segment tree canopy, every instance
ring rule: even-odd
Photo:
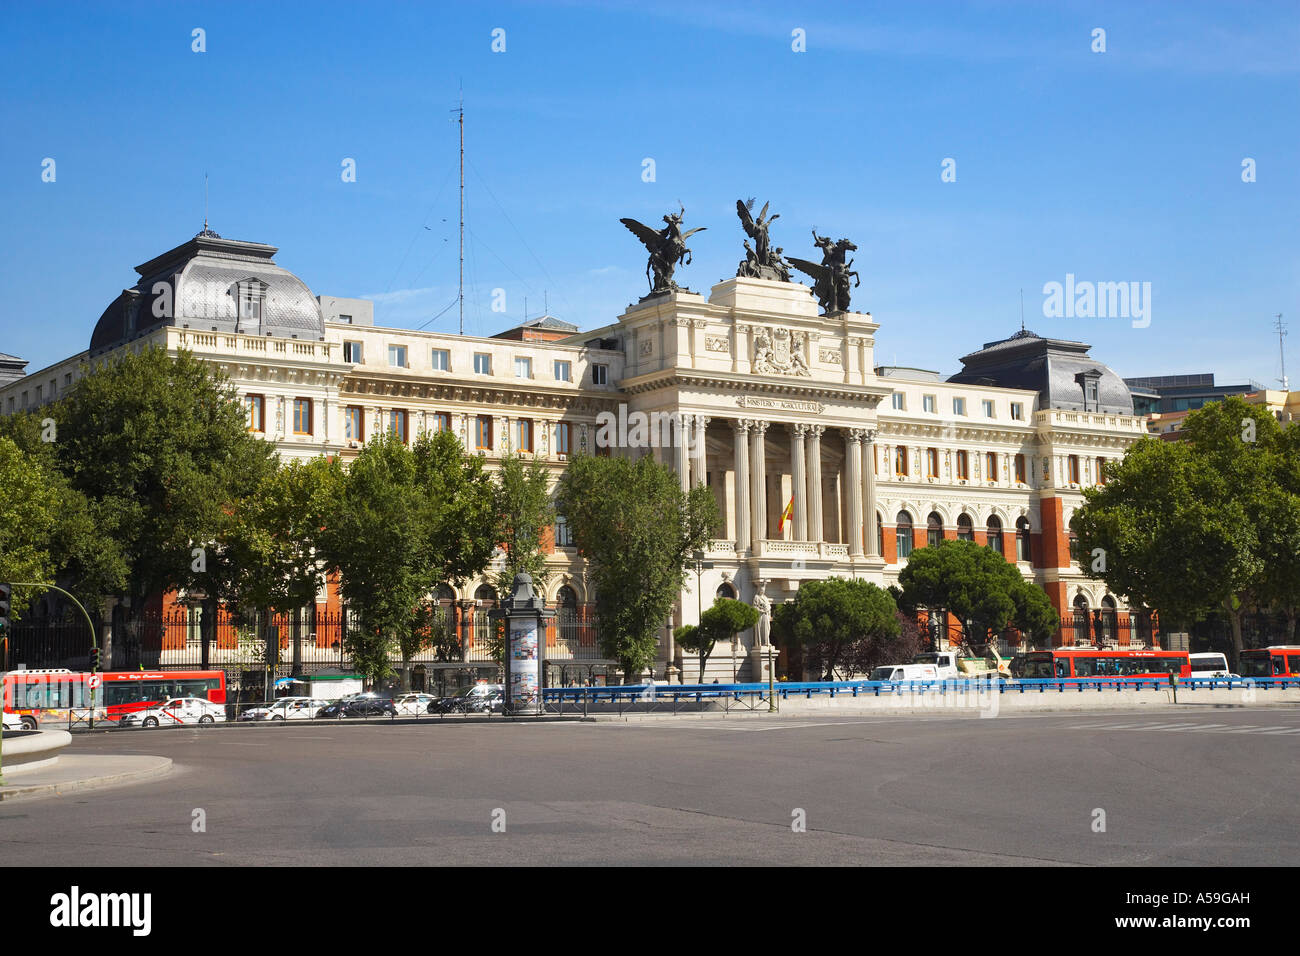
[[[703,612],[699,626],[687,625],[674,630],[674,638],[678,645],[689,652],[699,654],[699,680],[703,682],[707,661],[718,641],[732,641],[738,633],[754,627],[760,617],[757,609],[746,603],[733,599],[720,597],[715,600],[714,604]]]
[[[620,662],[626,681],[654,661],[657,641],[684,584],[686,563],[693,551],[703,548],[722,523],[711,488],[699,485],[683,493],[677,474],[648,455],[632,463],[628,458],[579,455],[572,460],[558,487],[559,510],[567,517],[578,549],[587,562],[588,574],[594,586],[602,653]]]
[[[902,627],[893,596],[875,584],[861,580],[833,577],[802,582],[793,602],[776,606],[772,623],[776,642],[789,649],[801,648],[809,665],[822,673],[825,680],[865,673],[889,657],[909,661],[919,648],[904,639],[910,636]],[[917,641],[913,628],[910,632],[911,643]]]

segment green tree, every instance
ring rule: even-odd
[[[208,553],[247,493],[273,464],[273,447],[248,433],[245,413],[225,377],[184,350],[173,357],[158,348],[115,356],[84,375],[52,410],[58,429],[53,451],[72,488],[86,497],[93,522],[116,541],[122,557],[124,580],[118,593],[131,597],[130,615],[134,618],[149,595],[206,584],[202,569]]]
[[[47,547],[57,526],[60,498],[56,478],[39,461],[21,451],[11,439],[0,435],[0,581],[38,582],[48,580],[54,570],[54,562]],[[20,618],[23,607],[41,592],[34,589],[18,589],[11,606],[11,619]]]
[[[526,462],[521,455],[512,454],[504,457],[495,476],[494,509],[498,518],[497,542],[504,550],[504,560],[496,581],[496,591],[503,596],[511,592],[516,574],[527,573],[532,577],[535,590],[540,591],[545,588],[547,576],[546,556],[542,551],[543,536],[554,520],[555,512],[549,491],[550,480],[548,471],[536,457]]]
[[[703,612],[699,627],[689,625],[675,629],[674,637],[678,645],[689,652],[700,654],[699,679],[703,683],[707,661],[718,641],[732,641],[738,633],[754,627],[759,618],[757,609],[746,603],[728,598],[718,598],[712,606]]]
[[[339,570],[344,598],[359,622],[347,631],[344,643],[359,668],[374,684],[392,673],[388,657],[395,646],[402,655],[404,681],[409,679],[409,659],[433,641],[428,605],[436,584],[459,580],[482,571],[491,556],[496,528],[492,484],[480,456],[467,457],[452,432],[421,436],[409,449],[397,436],[382,433],[370,439],[348,469],[320,538],[320,552],[328,568]]]
[[[711,488],[699,485],[683,493],[676,473],[645,455],[634,463],[626,458],[577,455],[561,479],[557,497],[571,527],[576,546],[585,559],[594,590],[602,653],[620,662],[625,682],[654,662],[658,635],[680,594],[686,578],[685,564],[693,551],[703,548],[722,523]]]
[[[984,645],[1010,625],[1038,635],[1046,627],[1054,630],[1059,622],[1045,594],[1024,580],[1016,567],[991,548],[969,541],[945,540],[934,546],[914,551],[899,576],[903,605],[910,608],[925,608],[952,612],[963,622],[963,641],[969,646]]]
[[[794,602],[776,605],[771,627],[777,643],[791,651],[802,648],[804,660],[829,680],[868,672],[886,657],[897,656],[910,660],[918,647],[907,646],[894,599],[887,591],[870,582],[833,577],[801,583]],[[916,642],[916,631],[911,629],[911,641]]]
[[[1288,453],[1295,445],[1265,410],[1233,397],[1190,413],[1178,443],[1144,437],[1109,473],[1106,485],[1084,490],[1085,504],[1072,516],[1071,527],[1078,537],[1075,556],[1085,571],[1133,604],[1157,608],[1166,629],[1189,626],[1213,609],[1223,609],[1232,627],[1235,654],[1242,650],[1242,615],[1252,607],[1282,604],[1295,597],[1289,572],[1295,568],[1296,502],[1287,490]]]

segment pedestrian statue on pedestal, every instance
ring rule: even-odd
[[[760,582],[758,591],[754,596],[751,603],[758,612],[758,620],[754,628],[755,646],[765,646],[770,643],[771,600],[765,595],[765,582]]]

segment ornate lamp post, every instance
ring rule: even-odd
[[[546,609],[544,599],[533,591],[532,578],[527,572],[515,575],[511,594],[488,614],[493,620],[504,620],[506,631],[504,654],[505,670],[505,697],[502,712],[508,716],[536,716],[544,712],[541,679],[545,646],[545,623],[555,616],[555,611]]]

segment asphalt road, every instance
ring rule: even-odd
[[[471,723],[447,721],[415,725],[285,725],[120,732],[77,738],[70,752],[163,754],[175,759],[175,773],[160,780],[108,790],[0,804],[0,860],[9,865],[542,864],[1041,864],[1212,865],[1300,863],[1296,769],[1300,751],[1300,709],[1221,710],[1200,707],[1190,713],[962,717],[675,718],[626,723]],[[795,810],[803,810],[807,832],[792,832]],[[1105,832],[1094,832],[1095,810],[1105,811]],[[194,832],[195,810],[203,810],[206,832]]]

